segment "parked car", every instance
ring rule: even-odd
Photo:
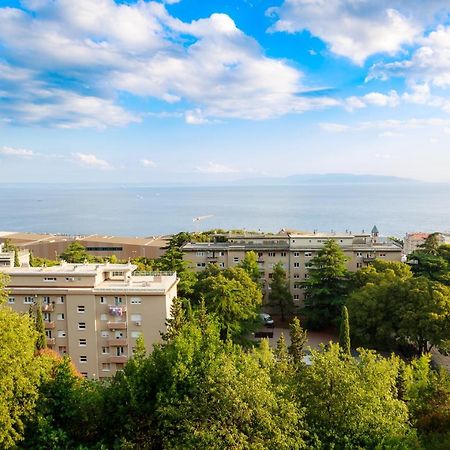
[[[270,328],[274,328],[274,321],[270,315],[266,313],[261,313],[259,314],[261,322],[261,323]]]

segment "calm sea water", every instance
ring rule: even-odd
[[[450,230],[450,184],[373,184],[367,185],[251,186],[239,187],[176,187],[114,186],[90,187],[47,185],[0,186],[0,231],[20,231],[83,234],[97,233],[115,235],[149,236],[188,230],[217,228],[244,228],[250,230],[278,231],[282,228],[291,228],[299,230],[340,231],[350,230],[354,232],[369,231],[375,223],[382,234],[402,236],[409,231],[421,231]],[[193,217],[213,216],[193,224]]]

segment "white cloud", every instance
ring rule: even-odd
[[[357,64],[362,65],[368,56],[381,52],[393,55],[398,52],[404,44],[411,44],[422,34],[427,25],[433,23],[434,16],[441,11],[449,11],[448,1],[443,0],[364,0],[285,0],[282,6],[268,9],[268,14],[277,17],[275,24],[271,27],[270,31],[282,31],[292,33],[298,32],[306,29],[329,44],[332,52],[350,59]]]
[[[157,164],[153,161],[148,159],[141,159],[140,162],[141,166],[145,167],[146,168],[155,167],[156,165]]]
[[[236,169],[222,164],[211,162],[212,161],[208,162],[207,166],[203,166],[197,167],[197,171],[202,173],[213,174],[227,174],[240,172]]]
[[[76,162],[87,167],[96,168],[102,170],[111,170],[113,167],[106,160],[100,159],[95,155],[93,154],[77,153],[73,153],[73,157]]]
[[[213,14],[209,17],[186,23],[170,15],[162,3],[141,1],[129,4],[118,4],[112,0],[28,0],[29,12],[13,8],[0,8],[0,56],[10,63],[8,77],[15,77],[15,70],[25,78],[16,82],[0,78],[0,91],[14,92],[22,91],[26,99],[17,98],[15,93],[2,107],[1,114],[18,122],[44,123],[71,127],[120,125],[139,120],[137,115],[125,110],[117,101],[121,92],[137,96],[153,98],[169,103],[179,103],[187,123],[198,124],[217,119],[228,118],[258,120],[337,105],[336,100],[323,96],[314,97],[303,83],[303,74],[284,60],[267,57],[257,42],[237,28],[233,20],[227,14]]]
[[[349,128],[347,125],[335,123],[321,123],[320,126],[324,131],[335,133],[339,133],[347,131]]]
[[[379,92],[372,92],[360,97],[352,96],[346,99],[344,104],[347,110],[352,111],[356,109],[364,108],[370,105],[382,107],[395,107],[399,105],[401,98],[395,90],[391,90],[388,94],[384,94]]]
[[[7,156],[15,157],[28,158],[35,156],[35,153],[31,150],[16,148],[5,146],[1,147],[0,148],[0,155]]]

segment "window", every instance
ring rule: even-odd
[[[356,255],[358,257],[362,257],[363,256],[362,252],[357,252]]]
[[[299,300],[299,294],[294,294],[293,299],[295,300]]]
[[[294,274],[293,277],[295,279],[301,278],[299,277],[301,276],[297,273],[298,274]]]
[[[268,275],[269,279],[272,279],[273,277],[273,273],[269,273]]]
[[[305,257],[312,257],[312,252],[305,252]]]
[[[141,298],[137,297],[132,297],[130,300],[130,304],[141,304]]]
[[[102,371],[110,371],[110,364],[108,363],[103,363],[102,366]]]
[[[300,287],[300,284],[296,283],[294,285],[294,289],[298,289],[296,290],[300,289],[301,285]]]
[[[220,262],[219,265],[219,267],[224,268],[225,267],[225,263],[224,262]]]
[[[63,313],[58,313],[57,316],[57,320],[65,320],[65,314]]]
[[[66,336],[66,331],[64,330],[58,330],[57,335],[58,338],[65,338]]]
[[[107,355],[105,354],[109,354],[109,347],[102,347],[102,354]]]
[[[62,296],[60,297],[59,297],[57,302],[59,303],[57,304],[64,304],[64,297]]]
[[[122,305],[122,297],[115,297],[114,301],[115,303],[115,305]]]
[[[49,312],[44,312],[43,315],[44,322],[45,321],[49,322],[51,319],[50,313]]]
[[[78,305],[77,308],[78,313],[84,313],[85,311],[85,306],[83,305]]]
[[[102,321],[107,321],[108,319],[108,315],[106,314],[101,314],[100,319]]]
[[[101,331],[101,337],[104,338],[108,338],[110,335],[109,331],[105,330]]]
[[[34,297],[30,296],[25,296],[24,299],[24,304],[33,304],[34,302]]]
[[[384,257],[387,255],[384,253],[379,253],[379,257]]]
[[[304,278],[307,279],[309,279],[309,274],[305,274]]]
[[[204,262],[200,263],[197,263],[197,268],[199,268],[206,267],[206,263]]]
[[[122,277],[124,274],[124,272],[122,271],[113,271],[112,274],[113,277]]]
[[[299,268],[300,267],[300,263],[298,262],[294,262],[294,268]]]
[[[285,257],[286,256],[286,252],[281,252],[281,257]]]
[[[142,335],[142,332],[140,331],[132,331],[131,333],[131,337],[133,338],[137,338]]]
[[[123,356],[124,354],[124,348],[123,346],[119,346],[117,347],[116,348],[116,356]]]
[[[234,257],[233,260],[236,264],[237,263],[239,262],[239,257]]]
[[[205,256],[205,252],[201,251],[197,251],[196,254],[196,256],[201,257]]]
[[[50,304],[50,297],[48,296],[44,296],[43,299],[43,304],[47,304],[46,305]]]
[[[106,304],[106,298],[104,297],[100,297],[100,304]]]
[[[52,338],[52,334],[51,330],[45,330],[45,334],[47,338]]]
[[[79,345],[80,347],[84,347],[88,344],[87,343],[86,339],[79,339]]]
[[[357,269],[358,268],[362,268],[363,264],[359,262],[356,264]]]
[[[44,280],[46,282],[55,282],[57,280],[56,277],[45,277]]]
[[[275,257],[276,255],[276,253],[274,252],[268,252],[268,256],[271,257]]]
[[[88,376],[88,373],[86,372],[81,372],[81,375],[85,378],[89,377]]]
[[[67,349],[66,346],[60,346],[59,345],[58,350],[60,354],[65,354],[67,353]]]
[[[10,304],[14,304],[15,302],[15,298],[13,297],[9,297],[8,299],[8,303]]]
[[[66,281],[71,282],[75,281],[75,278],[73,277],[66,277]]]
[[[225,254],[225,252],[221,251],[219,252],[219,256],[223,257]]]
[[[108,252],[119,252],[123,251],[123,247],[100,247],[95,246],[93,247],[86,247],[86,251],[91,252],[97,252],[101,251]]]
[[[131,317],[131,321],[135,322],[139,322],[142,321],[142,315],[140,314],[132,314]]]
[[[86,323],[84,322],[79,322],[78,325],[78,330],[85,330],[86,328]]]
[[[300,252],[294,252],[294,257],[300,257]]]
[[[86,363],[87,361],[87,356],[85,355],[81,355],[79,358],[79,362],[82,363]]]

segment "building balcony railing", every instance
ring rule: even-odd
[[[45,321],[44,323],[45,329],[54,329],[55,327],[55,322],[51,321]]]
[[[108,322],[108,324],[107,325],[109,330],[115,330],[126,329],[127,327],[127,323],[125,322]]]
[[[51,346],[55,345],[56,341],[55,338],[48,338],[48,336],[46,340],[47,342],[47,346]]]
[[[119,338],[115,339],[109,339],[108,342],[108,346],[113,347],[115,347],[120,346],[120,347],[129,345],[128,344],[128,340],[125,338]]]
[[[54,310],[54,304],[50,303],[51,304],[42,304],[42,311],[45,312],[53,312]]]
[[[376,256],[375,255],[371,256],[373,255],[369,256],[367,256],[363,257],[363,262],[373,262],[376,258]]]
[[[109,306],[109,314],[115,316],[119,317],[125,314],[126,312],[126,307],[124,306]]]
[[[111,363],[121,363],[123,364],[127,362],[128,357],[125,355],[118,356],[116,355],[114,356],[110,356],[109,361]]]

